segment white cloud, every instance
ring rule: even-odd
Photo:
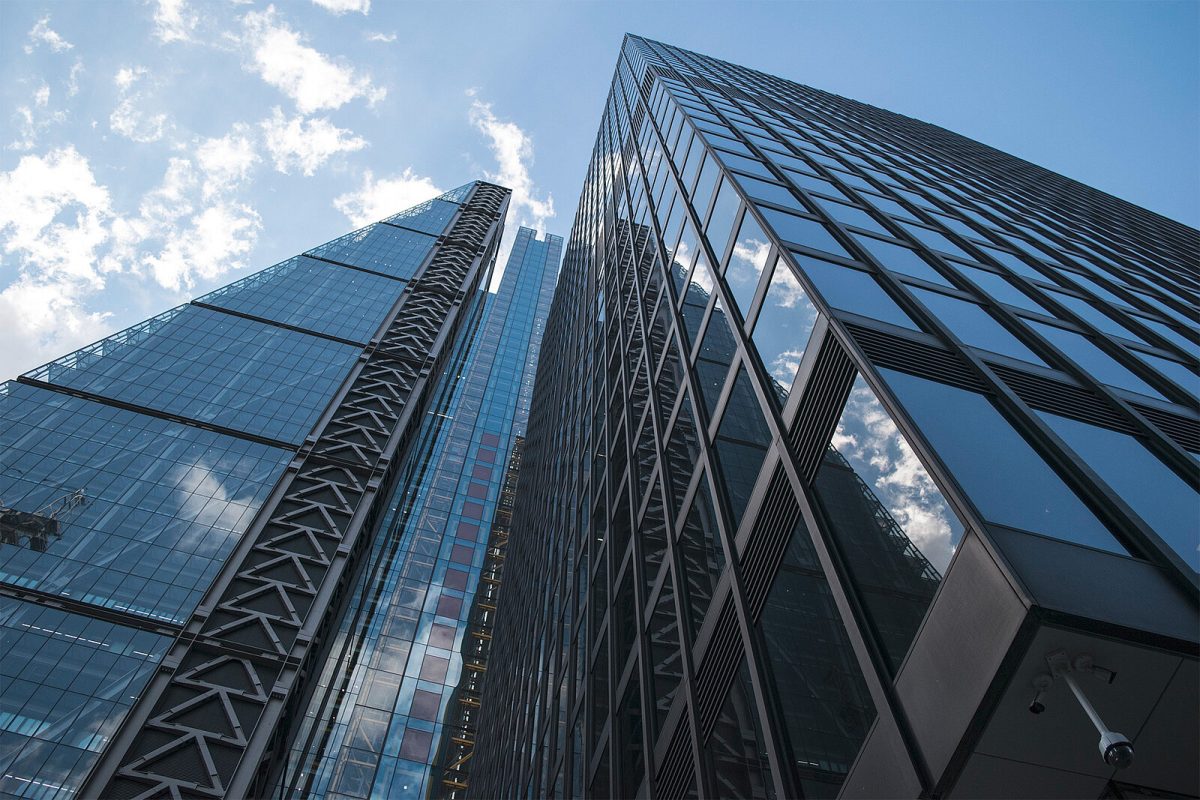
[[[492,110],[492,105],[478,99],[472,89],[466,93],[473,98],[469,116],[473,125],[489,138],[489,147],[497,163],[497,170],[486,177],[512,190],[509,215],[497,260],[497,269],[493,276],[491,289],[495,290],[502,275],[518,227],[523,225],[545,232],[547,221],[555,216],[552,196],[548,194],[542,200],[529,173],[534,157],[532,140],[516,123],[500,120]]]
[[[368,170],[364,174],[362,185],[358,190],[338,196],[334,201],[334,206],[346,216],[354,226],[358,227],[387,217],[444,193],[443,189],[437,188],[430,178],[416,175],[411,168],[406,168],[402,173],[394,177],[375,180],[373,173]]]
[[[0,195],[6,199],[0,206],[0,247],[5,265],[15,267],[15,278],[0,291],[0,318],[5,319],[5,347],[0,348],[0,377],[6,378],[104,335],[106,315],[88,312],[81,306],[84,297],[103,286],[103,278],[95,265],[96,250],[108,239],[107,224],[112,215],[109,191],[97,183],[88,161],[70,146],[40,156],[24,155],[12,171],[0,174]]]
[[[155,34],[162,43],[169,43],[179,41],[189,41],[198,21],[198,16],[188,8],[186,0],[157,0],[153,18],[155,25]]]
[[[199,140],[190,157],[177,156],[170,158],[160,183],[142,196],[137,213],[116,218],[111,225],[113,244],[102,262],[102,269],[128,271],[150,276],[159,286],[177,293],[192,288],[199,282],[245,266],[244,258],[253,248],[263,224],[256,210],[235,196],[248,180],[260,158],[253,140],[253,128],[237,123],[225,136]]]
[[[5,254],[17,258],[24,273],[73,278],[96,284],[102,283],[93,265],[96,248],[107,238],[106,223],[111,214],[110,196],[107,189],[97,183],[87,160],[72,146],[50,151],[45,157],[29,155],[22,157],[16,168],[9,173],[0,173],[0,195],[6,199],[0,206],[0,235],[4,236],[2,247]]]
[[[193,217],[185,228],[174,231],[160,251],[147,257],[146,262],[155,280],[164,288],[179,290],[192,288],[198,279],[211,279],[236,266],[243,266],[239,259],[249,254],[261,229],[261,219],[255,210],[247,205],[219,203],[208,207]]]
[[[76,59],[70,71],[66,85],[68,97],[75,97],[79,92],[79,76],[84,70],[82,59]]]
[[[358,97],[362,97],[372,104],[384,98],[387,90],[373,85],[369,76],[360,74],[351,67],[333,61],[318,51],[304,44],[300,36],[279,19],[273,5],[264,12],[251,12],[244,17],[244,42],[252,52],[253,70],[267,83],[279,89],[294,101],[299,111],[306,114],[325,109],[335,109]]]
[[[135,91],[134,87],[148,72],[143,66],[121,68],[113,78],[118,90],[118,101],[109,118],[110,129],[138,143],[151,143],[164,138],[169,122],[165,113],[147,113],[139,106],[145,103],[147,97],[141,92]]]
[[[351,131],[336,127],[326,118],[306,118],[300,115],[287,120],[279,107],[274,107],[271,118],[260,123],[265,139],[266,146],[278,171],[286,174],[296,168],[309,177],[327,160],[338,153],[358,151],[367,145],[366,140],[353,135]]]
[[[369,13],[371,0],[311,0],[315,5],[319,6],[332,13],[340,15],[350,12],[357,12],[361,13],[365,16]]]
[[[954,552],[953,539],[957,522],[937,487],[893,421],[860,377],[848,400],[845,413],[830,443],[844,456],[872,490],[910,540],[938,570],[944,572]]]
[[[28,34],[26,44],[24,48],[25,53],[30,54],[40,45],[45,45],[55,52],[63,52],[72,49],[74,45],[66,40],[59,34],[49,27],[49,16],[47,15],[38,20]]]
[[[367,41],[386,43],[391,43],[396,41],[398,37],[396,33],[368,32],[366,36]]]
[[[50,109],[51,89],[44,81],[34,92],[31,105],[21,104],[14,109],[13,117],[16,121],[14,128],[18,133],[18,138],[5,145],[6,149],[20,151],[32,150],[36,146],[39,135],[52,125],[65,122],[68,117],[67,111]]]
[[[103,337],[109,333],[108,313],[88,312],[81,303],[83,292],[76,282],[60,279],[36,279],[24,276],[0,291],[0,315],[5,321],[6,344],[0,351],[0,380],[5,380]]]

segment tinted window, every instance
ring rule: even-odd
[[[1133,437],[1123,433],[1039,411],[1039,416],[1139,515],[1194,569],[1200,571],[1200,495]]]
[[[1053,326],[1030,321],[1031,326],[1057,347],[1069,358],[1100,381],[1115,386],[1134,392],[1160,398],[1160,394],[1101,349],[1085,336]]]
[[[751,304],[770,251],[770,241],[752,215],[748,213],[744,217],[727,264],[725,276],[728,284],[744,317],[748,316]]]
[[[782,239],[847,258],[850,257],[823,224],[814,220],[767,208],[759,207],[760,212],[767,223]]]
[[[1037,364],[1044,363],[1007,330],[978,305],[932,291],[912,287],[913,292],[923,304],[959,338],[969,345]]]
[[[1117,553],[1127,552],[1027,442],[1012,427],[985,396],[888,369],[879,370],[962,488],[966,491],[985,518],[997,523]]]
[[[817,317],[817,311],[784,259],[780,258],[776,263],[769,287],[755,324],[752,338],[767,371],[773,380],[776,393],[782,403],[786,399],[803,357]]]
[[[950,287],[951,283],[922,259],[911,249],[865,236],[855,236],[856,240],[884,267],[895,272]]]
[[[881,321],[916,330],[917,326],[882,288],[870,274],[862,271],[836,265],[793,253],[794,259],[813,282],[824,299],[830,306]]]

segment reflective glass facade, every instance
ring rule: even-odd
[[[489,534],[501,513],[506,480],[511,483],[520,461],[519,442],[525,433],[540,344],[561,257],[562,238],[520,228],[496,294],[480,290],[473,303],[474,327],[463,335],[418,433],[416,446],[405,463],[363,573],[357,583],[290,756],[281,785],[272,796],[345,798],[441,796],[463,791],[468,778],[460,742],[475,740],[474,715],[486,661],[479,658],[478,643],[490,637],[492,609],[473,600],[482,587],[499,580],[499,569],[487,563],[497,542]]]
[[[456,381],[445,349],[471,350],[479,300],[460,308],[459,296],[482,297],[500,235],[508,190],[474,182],[142,323],[0,385],[0,796],[52,798],[137,795],[244,796],[257,793],[258,770],[275,739],[287,741],[295,730],[273,717],[270,705],[311,691],[300,674],[329,646],[322,619],[339,610],[339,576],[353,573],[384,512],[383,492],[396,478],[385,466],[406,454],[414,423],[425,419],[434,384]]]
[[[1090,589],[1135,573],[1172,596],[1158,607],[1184,631],[1196,612],[1200,424],[1197,363],[1200,238],[1196,231],[934,126],[691,52],[628,35],[622,47],[551,309],[533,401],[482,719],[470,793],[479,797],[797,797],[938,795],[952,788],[978,737],[946,744],[964,676],[918,644],[940,637],[977,659],[989,621],[945,633],[944,621],[991,597],[977,578],[980,560],[1026,594],[1025,606],[1059,602],[1058,622],[1133,640],[1157,624],[1133,596],[1120,608]],[[1067,576],[1065,592],[1047,577],[1047,557]],[[1137,621],[1108,626],[1127,607],[1139,608]],[[1195,644],[1170,643],[1193,666]],[[1098,772],[1093,796],[1112,789]],[[923,674],[935,688],[915,696]]]

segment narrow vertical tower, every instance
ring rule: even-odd
[[[279,786],[271,792],[271,797],[410,797],[461,793],[469,776],[482,677],[485,671],[511,498],[511,485],[517,471],[542,333],[556,279],[563,240],[550,234],[537,241],[534,231],[520,227],[496,293],[488,296],[477,325],[462,337],[399,472],[401,477],[384,505],[378,532],[345,612],[336,622],[335,644],[314,676],[318,685],[306,707]]]
[[[1197,374],[1200,237],[1196,231],[944,129],[675,47],[628,35],[618,59],[547,326],[518,491],[473,777],[472,797],[1114,797],[1197,794],[1200,519],[1200,378]]]
[[[477,323],[508,200],[508,190],[477,182],[337,239],[21,376],[0,393],[0,627],[3,631],[4,760],[0,791],[8,795],[230,797],[263,796],[269,789],[333,635],[362,556],[371,549],[388,494],[460,338]]]

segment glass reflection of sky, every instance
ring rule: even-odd
[[[817,312],[804,290],[783,259],[778,259],[752,335],[753,341],[767,370],[785,399],[797,372],[817,318]]]
[[[895,424],[860,375],[856,380],[831,443],[872,491],[912,542],[940,573],[944,573],[965,529],[951,510],[935,484]]]
[[[770,241],[749,213],[747,213],[737,235],[726,271],[726,278],[742,313],[743,317],[747,316],[761,275],[766,265],[770,249]]]

